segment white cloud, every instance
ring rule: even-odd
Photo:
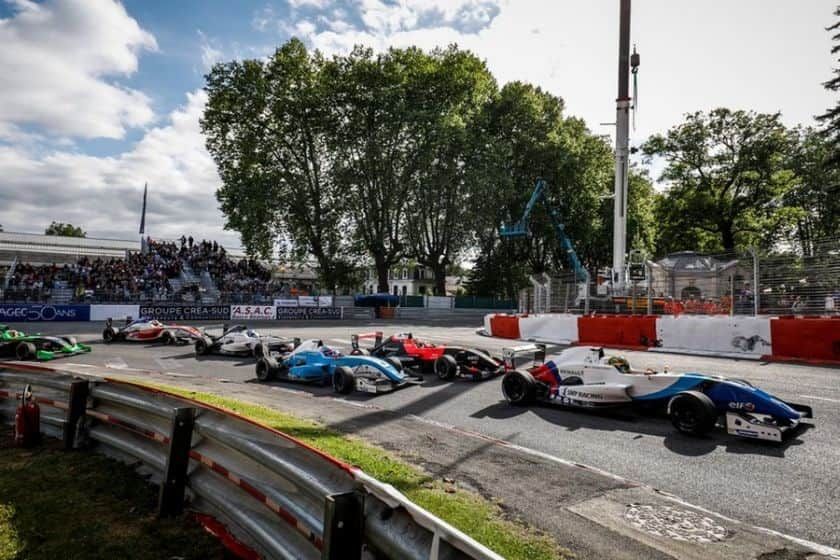
[[[203,68],[208,71],[215,63],[220,61],[223,57],[223,53],[206,34],[199,30],[198,29],[198,34],[201,41],[201,57]]]
[[[288,0],[288,4],[293,8],[299,8],[305,6],[317,8],[324,8],[329,4],[330,0]]]
[[[33,125],[51,133],[90,138],[98,137],[121,138],[128,127],[142,126],[152,121],[154,114],[147,96],[142,92],[115,84],[112,77],[132,75],[137,69],[139,53],[144,50],[157,50],[156,39],[128,15],[122,5],[112,0],[52,0],[39,4],[25,0],[15,0],[16,11],[10,18],[0,19],[0,75],[4,78],[0,90],[0,122],[6,125]]]
[[[207,95],[200,90],[187,94],[187,103],[171,113],[167,125],[151,128],[133,148],[117,157],[97,157],[58,150],[42,157],[22,147],[0,146],[0,200],[14,200],[14,206],[0,205],[0,222],[7,231],[41,231],[52,219],[82,226],[92,236],[132,238],[137,232],[143,184],[148,181],[150,191],[146,231],[156,238],[175,238],[183,233],[220,240],[230,246],[239,246],[238,235],[222,231],[223,218],[215,198],[215,191],[221,184],[213,161],[205,147],[199,124]]]

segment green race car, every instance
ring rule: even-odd
[[[91,347],[77,342],[74,337],[52,336],[37,334],[27,335],[6,325],[0,325],[0,357],[14,357],[20,360],[36,360],[47,361],[55,358],[74,355],[91,351]]]

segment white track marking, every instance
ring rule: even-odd
[[[799,395],[799,397],[809,399],[824,401],[836,403],[840,403],[840,399],[837,399],[817,396],[807,395]]]

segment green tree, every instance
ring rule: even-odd
[[[53,221],[45,230],[45,235],[58,236],[75,237],[82,238],[86,237],[86,232],[80,227],[74,226],[71,224],[67,224],[60,222]]]
[[[794,184],[794,175],[787,165],[787,154],[790,146],[788,132],[780,121],[779,114],[762,114],[718,108],[707,113],[699,112],[687,115],[685,122],[672,128],[664,135],[654,135],[642,147],[647,158],[664,157],[666,166],[660,178],[669,185],[658,211],[664,249],[689,249],[734,251],[738,247],[755,245],[768,246],[775,242],[791,215],[783,211],[785,197]]]
[[[822,133],[829,142],[831,148],[825,160],[829,165],[836,166],[840,161],[840,99],[834,107],[827,109],[826,112],[816,117],[817,121],[823,125]],[[831,55],[838,55],[840,51],[840,20],[825,29],[832,33],[831,39],[835,43],[831,49]],[[832,71],[833,77],[822,84],[826,89],[835,93],[840,91],[840,67],[835,67]],[[840,6],[833,11],[834,17],[840,17]]]
[[[214,158],[223,184],[216,194],[226,218],[226,227],[239,232],[249,253],[268,257],[277,244],[298,262],[310,255],[315,258],[323,284],[332,290],[350,283],[355,276],[354,248],[345,232],[349,222],[346,210],[347,191],[335,181],[333,172],[334,158],[326,143],[333,133],[331,115],[324,83],[324,59],[318,52],[310,54],[299,40],[293,39],[280,47],[268,61],[250,60],[216,64],[207,77],[208,102],[201,123],[209,151]]]
[[[495,81],[483,62],[470,53],[453,48],[433,51],[415,72],[416,86],[425,93],[418,103],[415,123],[420,128],[418,152],[421,159],[416,180],[410,189],[406,217],[406,251],[416,261],[433,271],[435,279],[435,293],[444,296],[447,270],[456,261],[469,242],[475,224],[474,213],[470,211],[476,186],[484,178],[474,169],[475,152],[481,139],[476,133],[475,122],[484,106],[496,90]]]

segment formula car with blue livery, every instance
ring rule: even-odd
[[[504,349],[505,364],[508,370],[502,380],[503,396],[512,405],[527,405],[540,401],[566,406],[589,409],[629,405],[664,411],[679,432],[696,436],[708,433],[721,421],[730,435],[778,443],[797,430],[803,419],[814,417],[811,407],[786,402],[755,387],[747,381],[697,373],[676,374],[667,372],[634,371],[626,359],[619,356],[606,357],[602,348],[582,347],[568,348],[553,360],[545,361],[545,347],[540,344]],[[535,352],[535,363],[527,369],[516,369],[514,360],[518,353]]]
[[[312,339],[303,341],[295,347],[293,351],[285,353],[272,351],[261,345],[257,348],[260,354],[256,366],[256,374],[259,381],[267,381],[278,379],[314,383],[325,385],[330,384],[337,393],[348,394],[355,390],[374,394],[393,391],[397,389],[423,383],[422,379],[409,375],[398,360],[391,358],[382,359],[377,357],[358,355],[345,355],[336,349],[325,345],[321,340]]]

